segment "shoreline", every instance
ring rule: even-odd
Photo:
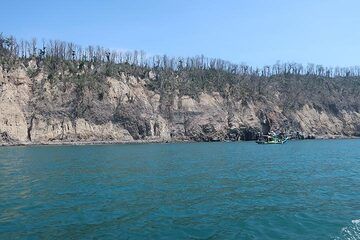
[[[27,142],[5,143],[0,143],[0,147],[5,147],[28,146],[75,146],[98,145],[112,145],[135,144],[152,144],[157,143],[161,144],[172,143],[213,143],[220,142],[224,143],[247,142],[257,141],[255,140],[251,140],[229,141],[205,141],[183,140],[128,140],[126,141],[63,141],[41,142]],[[360,139],[360,136],[335,136],[337,137],[331,136],[319,136],[318,138],[310,139],[288,139],[291,141],[315,140],[343,140],[356,139]]]
[[[12,143],[0,143],[0,147],[22,146],[74,146],[93,145],[113,145],[120,144],[140,144],[157,143],[161,143],[186,142],[184,141],[172,141],[152,140],[131,140],[129,141],[62,141],[42,142],[32,142]]]

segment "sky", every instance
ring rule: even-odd
[[[0,33],[14,36],[19,39],[30,39],[34,37],[38,39],[61,40],[72,42],[85,46],[90,45],[99,45],[110,49],[143,50],[149,55],[164,54],[171,56],[193,56],[202,54],[208,57],[220,58],[235,63],[245,63],[255,66],[261,66],[274,63],[278,61],[284,62],[311,63],[322,64],[326,66],[351,66],[359,64],[360,48],[360,13],[360,1],[356,0],[185,0],[97,0],[66,0],[58,1],[30,0],[1,0],[0,5],[1,12]]]

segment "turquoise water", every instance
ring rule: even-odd
[[[150,144],[138,145],[60,146],[0,147],[0,239],[360,239],[360,140],[291,141],[283,145],[258,145],[253,142],[233,143]]]

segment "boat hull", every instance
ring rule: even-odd
[[[260,141],[262,140],[256,141],[256,143],[261,144],[284,144],[288,139],[286,138],[282,140],[272,141]]]

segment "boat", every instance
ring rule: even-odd
[[[256,141],[256,143],[261,144],[284,144],[288,139],[288,137],[284,137],[276,134],[267,134],[269,135],[264,135]]]

